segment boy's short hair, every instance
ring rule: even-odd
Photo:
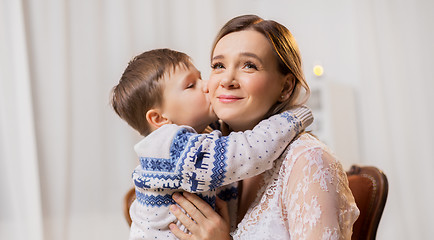
[[[111,100],[111,104],[116,113],[143,136],[148,135],[151,131],[150,126],[146,119],[146,115],[147,111],[155,107],[161,106],[163,98],[164,81],[161,80],[165,77],[170,77],[170,74],[178,67],[186,67],[187,69],[192,65],[190,57],[184,53],[175,51],[170,49],[157,49],[145,52],[133,58],[128,64],[118,84],[112,89]]]

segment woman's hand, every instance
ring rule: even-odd
[[[170,210],[178,219],[190,232],[191,234],[184,233],[172,222],[169,227],[174,235],[181,240],[209,240],[213,239],[222,240],[232,239],[230,235],[230,221],[227,203],[217,197],[216,200],[216,212],[204,201],[194,194],[184,192],[183,196],[178,193],[173,194],[173,199],[188,213],[191,218],[186,215],[178,206],[174,205],[170,206]]]

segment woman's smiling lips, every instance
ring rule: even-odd
[[[242,99],[244,98],[240,97],[239,97],[231,95],[220,95],[216,98],[218,98],[220,102],[225,103],[232,103]]]

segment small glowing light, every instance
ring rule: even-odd
[[[313,67],[313,71],[316,76],[322,76],[324,72],[324,70],[322,66],[320,65],[316,65]]]

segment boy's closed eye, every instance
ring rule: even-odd
[[[202,81],[201,74],[201,73],[202,72],[198,71],[197,72],[190,74],[185,78],[183,82],[184,88],[185,89],[194,89],[197,85],[199,81]]]

